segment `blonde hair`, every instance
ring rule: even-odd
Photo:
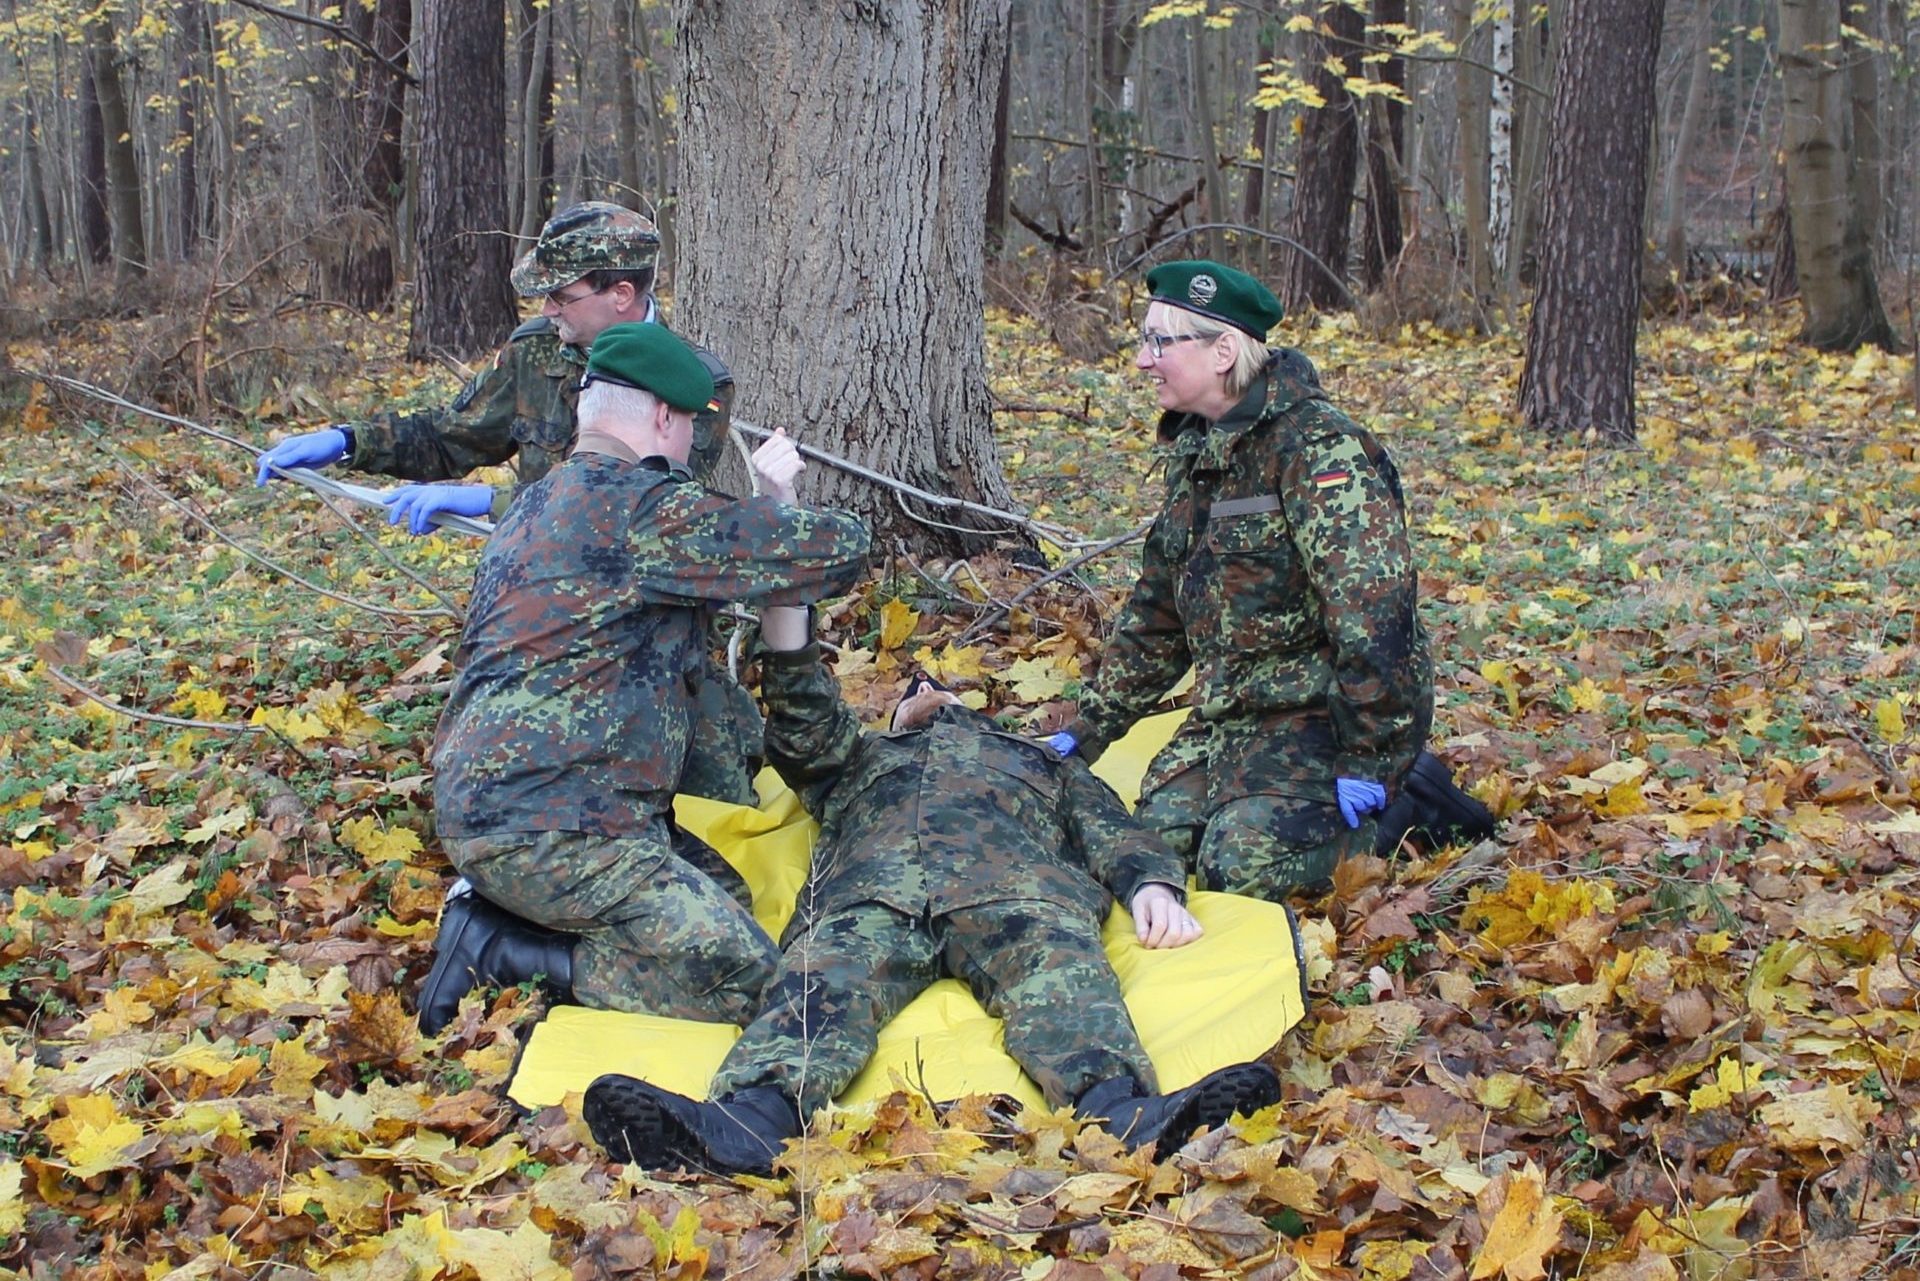
[[[1170,336],[1194,335],[1210,341],[1224,335],[1228,337],[1234,349],[1234,361],[1225,374],[1226,391],[1236,395],[1246,392],[1264,372],[1273,355],[1273,350],[1243,330],[1211,319],[1162,299],[1154,300],[1163,303],[1163,330]]]

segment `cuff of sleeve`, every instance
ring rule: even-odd
[[[760,649],[759,655],[764,675],[771,677],[777,674],[788,675],[809,670],[820,662],[820,647],[817,640],[810,640],[807,644],[797,650],[779,651]]]
[[[1075,755],[1090,765],[1096,762],[1110,743],[1109,738],[1090,722],[1083,718],[1078,718],[1064,728],[1077,742]]]

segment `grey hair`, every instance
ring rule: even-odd
[[[1234,362],[1225,373],[1226,391],[1236,395],[1244,394],[1264,372],[1272,357],[1273,349],[1241,330],[1167,302],[1164,308],[1165,331],[1171,336],[1195,335],[1211,341],[1225,334],[1231,342],[1234,350]]]
[[[578,430],[599,429],[603,421],[616,422],[651,423],[660,402],[653,392],[595,380],[580,392],[575,411]]]

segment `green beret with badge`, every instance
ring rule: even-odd
[[[531,297],[553,292],[590,273],[602,270],[637,271],[654,267],[661,239],[654,224],[641,214],[611,202],[589,201],[571,205],[548,218],[534,246],[520,257],[511,272],[511,284],[520,295]]]
[[[1238,329],[1264,343],[1270,330],[1282,320],[1285,308],[1263,283],[1242,271],[1208,260],[1187,260],[1161,264],[1150,271],[1146,278],[1152,298]]]
[[[707,369],[689,345],[659,324],[625,323],[609,327],[598,335],[591,347],[582,389],[596,381],[648,391],[673,408],[689,412],[706,410],[715,393],[715,384]]]

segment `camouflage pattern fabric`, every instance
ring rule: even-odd
[[[1372,852],[1378,829],[1373,817],[1363,818],[1360,828],[1349,828],[1337,807],[1317,799],[1258,794],[1214,804],[1207,772],[1204,738],[1182,742],[1178,737],[1167,749],[1177,759],[1190,761],[1159,784],[1136,810],[1136,819],[1159,834],[1192,872],[1200,888],[1278,901],[1296,892],[1322,892],[1330,883],[1334,867],[1347,856]]]
[[[674,852],[668,821],[656,819],[633,836],[608,837],[563,831],[502,833],[450,842],[448,856],[485,897],[531,922],[579,935],[573,954],[573,994],[585,1006],[743,1025],[753,1018],[779,957],[750,912],[721,885]]]
[[[862,571],[869,535],[857,518],[845,512],[804,510],[765,498],[738,500],[712,493],[660,457],[630,463],[598,452],[580,452],[524,491],[496,528],[478,568],[452,689],[434,743],[436,823],[444,839],[561,830],[611,837],[640,836],[665,814],[682,778],[706,656],[702,606],[729,601],[805,604],[849,588]]]
[[[808,920],[861,903],[879,903],[916,918],[1012,899],[1052,903],[1059,914],[1102,922],[1115,895],[1125,902],[1147,880],[1184,886],[1180,864],[1154,835],[1135,823],[1118,797],[1077,758],[1065,760],[1038,743],[1004,732],[989,718],[956,704],[941,707],[923,728],[896,733],[867,733],[840,697],[838,685],[813,646],[762,657],[762,692],[768,708],[766,757],[821,825],[811,873],[786,939],[804,934]]]
[[[1187,413],[1162,416],[1159,437],[1168,450],[1166,502],[1147,537],[1140,578],[1107,644],[1071,731],[1090,760],[1155,705],[1191,665],[1195,674],[1190,721],[1150,766],[1142,785],[1142,809],[1153,814],[1157,792],[1184,774],[1186,795],[1162,805],[1188,823],[1196,810],[1209,825],[1230,805],[1259,795],[1316,802],[1337,818],[1333,780],[1343,776],[1381,781],[1392,793],[1430,731],[1433,697],[1431,659],[1416,612],[1417,590],[1397,469],[1379,441],[1326,402],[1308,365],[1282,359],[1217,423]],[[1205,839],[1189,843],[1197,858]]]
[[[555,212],[544,224],[535,244],[518,258],[509,276],[516,293],[530,297],[551,293],[589,273],[600,270],[637,271],[653,267],[657,259],[660,239],[655,223],[638,212],[608,201],[577,202]]]
[[[347,465],[363,471],[423,482],[460,479],[479,467],[512,462],[521,487],[537,481],[569,454],[575,439],[574,411],[586,358],[584,349],[560,341],[551,320],[541,316],[519,326],[488,367],[466,385],[449,407],[406,414],[383,414],[355,426],[355,446]],[[712,407],[694,418],[694,444],[687,464],[697,480],[707,480],[725,450],[734,386],[731,372],[713,353],[696,346],[694,350],[715,380],[716,392]]]
[[[760,1012],[726,1056],[711,1086],[713,1095],[754,1086],[775,1086],[797,1101],[807,1116],[842,1092],[873,1055],[879,1029],[930,983],[948,973],[965,980],[990,1013],[1004,1020],[1006,1050],[1038,1084],[1050,1105],[1063,1107],[1099,1081],[1130,1074],[1150,1090],[1158,1088],[1152,1065],[1140,1044],[1101,941],[1098,923],[1051,901],[1016,900],[987,903],[932,917],[903,912],[879,903],[859,903],[829,913],[788,944]]]

